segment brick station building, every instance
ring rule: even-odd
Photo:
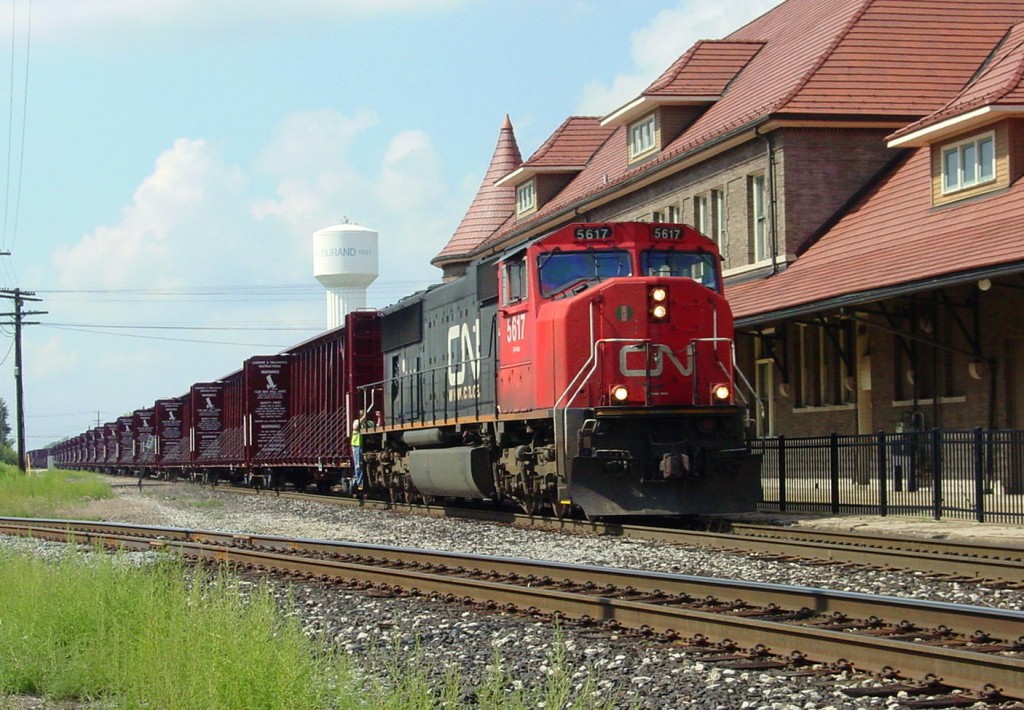
[[[1024,428],[1024,165],[1024,0],[789,0],[724,38],[697,42],[640,95],[605,117],[570,117],[524,162],[507,117],[481,188],[454,235],[434,261],[449,279],[462,274],[469,261],[575,221],[645,220],[690,223],[718,242],[724,256],[726,291],[738,321],[737,357],[756,394],[751,396],[756,434],[790,436],[932,428]]]

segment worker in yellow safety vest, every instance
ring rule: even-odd
[[[354,490],[362,490],[363,486],[363,476],[361,450],[361,433],[365,425],[365,419],[364,412],[360,411],[359,415],[353,422],[350,437],[350,443],[352,455],[353,483]]]

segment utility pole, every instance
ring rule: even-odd
[[[22,326],[37,324],[37,322],[24,321],[26,316],[45,315],[46,311],[23,311],[26,302],[36,302],[42,300],[35,297],[34,292],[27,292],[17,289],[0,289],[0,298],[12,299],[14,306],[14,313],[0,314],[0,317],[9,317],[14,321],[5,325],[13,325],[15,333],[15,360],[14,369],[16,388],[16,425],[18,430],[17,445],[18,464],[22,472],[26,470],[26,458],[25,441],[23,375],[22,350]]]

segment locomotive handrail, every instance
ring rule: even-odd
[[[448,363],[392,377],[388,377],[379,381],[358,385],[357,390],[363,391],[364,402],[366,397],[365,390],[380,387],[384,387],[396,381],[399,385],[399,401],[404,404],[405,381],[414,382],[416,377],[422,379],[425,375],[430,375],[430,388],[431,392],[435,391],[433,378],[436,373],[443,370],[447,376],[448,370],[452,367],[452,363]],[[449,388],[445,385],[442,406],[442,414],[444,418],[448,419],[448,402],[455,402],[454,417],[457,421],[459,416],[458,405],[462,400],[458,395],[458,390],[456,386],[456,396],[453,401],[448,395]],[[474,363],[482,363],[486,360],[482,356],[461,361],[460,365],[468,365]],[[471,398],[466,398],[466,402],[472,400],[479,417],[480,399],[479,389],[477,394]],[[418,417],[421,422],[426,420],[426,412],[420,401]],[[436,402],[431,404],[430,411],[436,420]],[[417,416],[410,420],[411,422],[417,421]]]
[[[709,342],[718,341],[729,342],[733,369],[732,378],[738,377],[746,387],[750,393],[757,406],[763,408],[764,404],[761,398],[757,395],[756,391],[739,367],[736,359],[735,340],[731,338],[704,338],[700,339],[694,339],[691,343],[702,342]],[[741,388],[734,389],[745,405],[750,403]],[[729,371],[725,370],[723,362],[719,358],[718,366],[727,377],[729,377]]]
[[[730,353],[735,372],[735,342],[733,338],[728,338],[715,336],[708,338],[695,338],[691,340],[687,347],[691,354],[694,363],[693,386],[693,391],[692,395],[695,403],[699,393],[699,382],[697,362],[699,355],[697,348],[697,343],[716,343],[721,342],[728,343],[730,347]],[[713,348],[712,351],[716,357],[715,357],[718,367],[728,379],[732,382],[732,376],[724,367],[723,361],[717,357],[718,353],[717,348]]]
[[[568,430],[568,413],[570,404],[578,397],[598,366],[597,355],[599,346],[609,343],[651,343],[650,339],[624,338],[610,338],[608,339],[600,339],[593,342],[591,356],[584,364],[579,371],[553,406],[553,410],[557,410],[559,402],[563,399],[575,382],[591,362],[593,363],[586,375],[570,398],[566,402],[562,409],[563,427],[563,432]],[[563,454],[568,455],[568,443],[563,434]]]

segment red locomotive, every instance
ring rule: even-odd
[[[745,446],[745,408],[735,400],[732,313],[723,295],[719,254],[713,241],[680,224],[572,224],[502,254],[473,263],[463,277],[406,298],[381,312],[359,311],[348,315],[346,325],[270,358],[257,358],[218,384],[229,395],[222,405],[191,390],[186,397],[222,411],[219,429],[197,409],[186,405],[177,453],[163,457],[160,436],[165,401],[158,402],[147,467],[255,481],[268,485],[317,483],[320,488],[407,501],[459,498],[514,501],[530,513],[549,509],[560,515],[575,506],[591,517],[702,514],[752,510],[760,499],[760,460]],[[88,433],[55,448],[57,464],[106,469],[112,459],[122,468],[133,456],[116,452],[100,461]],[[353,426],[360,426],[364,477],[355,485],[348,449]]]
[[[370,484],[401,496],[513,499],[530,512],[549,507],[559,514],[574,504],[591,516],[672,515],[752,510],[760,498],[759,459],[745,447],[744,409],[736,404],[734,389],[733,318],[721,287],[720,259],[714,243],[687,226],[675,224],[572,224],[494,259],[475,263],[462,279],[411,297],[383,312],[381,324],[386,380],[363,390],[364,409],[379,413],[380,426],[363,442]]]

